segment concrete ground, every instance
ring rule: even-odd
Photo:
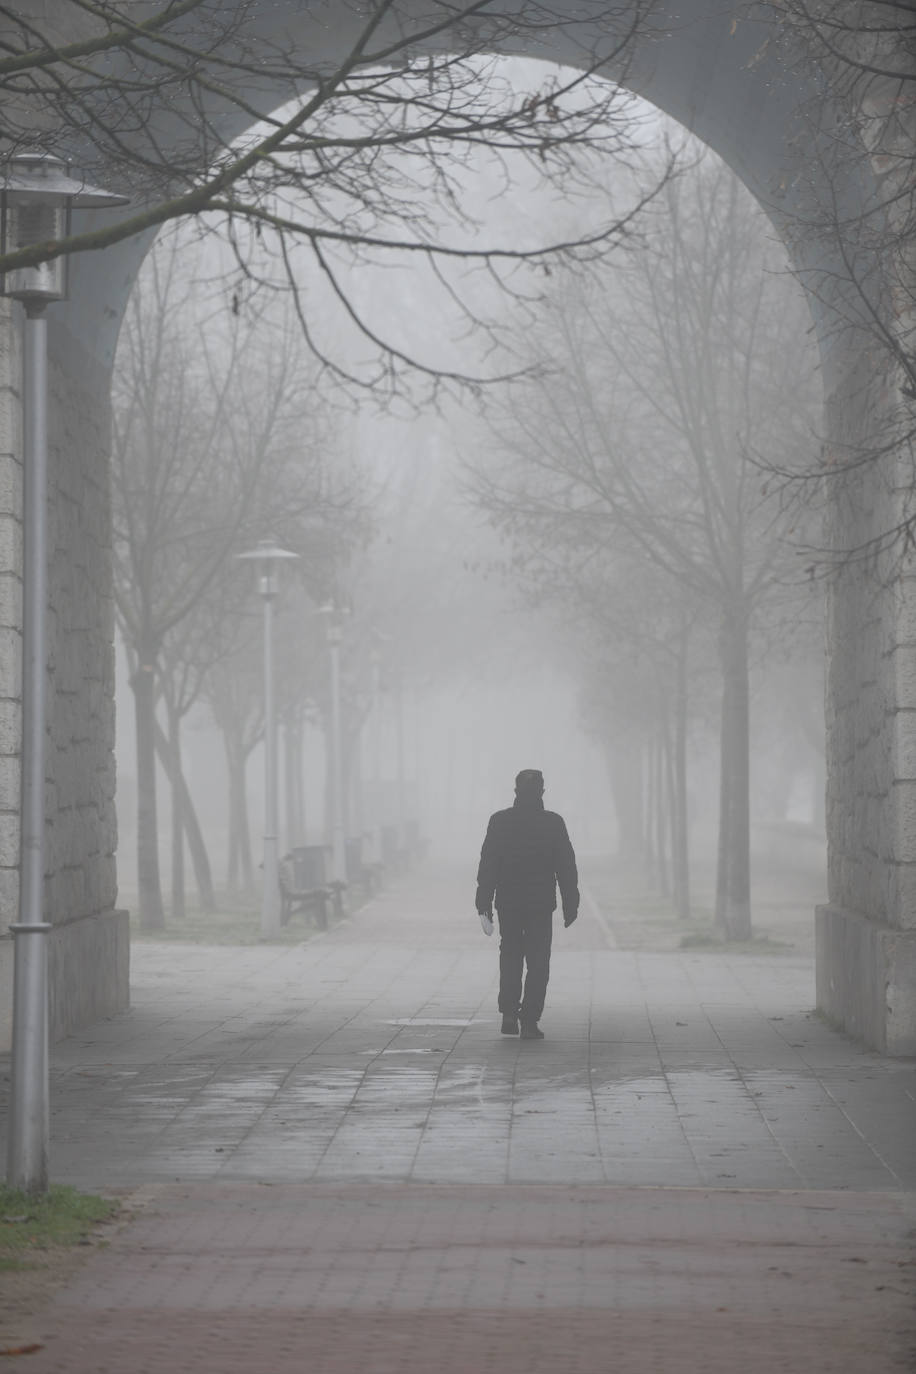
[[[726,1371],[855,1374],[916,1369],[916,1064],[879,1058],[826,1027],[813,1013],[813,965],[796,957],[621,951],[593,902],[568,933],[557,919],[544,1043],[501,1037],[495,1008],[497,941],[484,938],[472,909],[473,883],[431,868],[398,882],[339,927],[296,948],[135,945],[132,1011],[57,1045],[52,1060],[54,1179],[126,1195],[133,1216],[40,1313],[32,1374],[161,1371],[315,1371],[537,1374]]]

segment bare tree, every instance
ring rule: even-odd
[[[129,191],[134,207],[120,221],[83,219],[60,245],[43,244],[0,254],[0,272],[57,254],[93,251],[178,218],[200,217],[207,233],[219,223],[234,248],[245,286],[271,278],[264,253],[300,303],[301,326],[328,363],[350,376],[350,365],[327,354],[299,288],[304,272],[297,250],[302,247],[342,313],[376,349],[376,362],[361,379],[375,385],[407,358],[394,337],[381,337],[353,289],[349,273],[359,262],[424,259],[434,277],[474,261],[495,276],[522,259],[553,250],[596,252],[625,233],[638,204],[616,208],[607,203],[563,245],[540,242],[537,234],[482,241],[467,184],[482,160],[509,190],[523,168],[539,181],[562,181],[565,195],[574,195],[577,160],[584,152],[601,159],[634,157],[642,140],[638,103],[622,87],[635,37],[649,26],[652,0],[585,0],[572,12],[541,0],[385,0],[299,8],[288,25],[259,5],[218,0],[153,0],[139,11],[133,0],[60,0],[53,23],[26,3],[0,4],[4,33],[0,57],[0,139],[8,155],[27,147],[68,153],[87,176]],[[575,66],[524,81],[506,58],[530,51],[558,36]],[[417,354],[408,360],[418,370],[435,371]]]
[[[333,493],[321,472],[321,451],[309,451],[309,432],[315,433],[315,406],[294,330],[248,312],[188,316],[190,275],[175,237],[154,249],[149,267],[133,297],[118,357],[114,398],[113,492],[116,609],[121,632],[130,652],[137,729],[139,898],[141,923],[153,929],[164,921],[158,869],[155,781],[155,704],[163,685],[166,645],[170,647],[174,706],[186,695],[176,687],[180,661],[187,667],[187,620],[205,601],[212,618],[231,557],[266,534],[286,534],[308,545],[310,531],[348,499]],[[202,653],[198,640],[192,648],[200,665]]]
[[[678,591],[667,578],[626,547],[609,546],[584,558],[575,553],[559,579],[555,561],[551,575],[537,579],[528,590],[540,603],[546,596],[559,602],[562,626],[571,638],[571,654],[584,681],[587,714],[605,749],[620,834],[619,852],[625,859],[643,861],[650,886],[670,896],[679,919],[687,919],[691,912],[687,756],[687,738],[692,685],[691,642],[698,638],[700,610],[688,588]]]
[[[248,759],[263,736],[264,722],[263,682],[256,668],[258,655],[253,643],[241,642],[235,654],[215,665],[207,675],[203,695],[221,735],[227,764],[227,855],[226,888],[230,894],[251,894],[256,889],[248,812],[246,779]],[[257,627],[249,624],[249,640],[258,641]]]
[[[916,536],[916,261],[916,15],[910,0],[781,0],[779,31],[773,34],[784,62],[813,77],[814,95],[800,113],[797,141],[805,146],[808,165],[803,194],[794,198],[791,212],[784,207],[783,188],[776,188],[772,208],[783,224],[799,277],[817,304],[824,348],[862,360],[834,397],[833,437],[805,462],[793,463],[771,455],[770,466],[796,498],[815,505],[826,495],[845,498],[833,502],[827,529],[811,545],[812,569],[881,558],[890,576]],[[869,499],[873,529],[862,531],[863,483],[874,493],[884,482],[888,499],[883,505]],[[844,508],[855,513],[848,525],[842,517]]]
[[[720,814],[717,919],[731,938],[750,937],[748,637],[755,618],[791,559],[778,510],[761,489],[758,455],[800,450],[809,442],[814,392],[799,319],[802,308],[785,276],[765,269],[766,247],[761,222],[732,174],[708,161],[696,173],[668,185],[664,213],[657,214],[644,253],[630,255],[620,276],[624,287],[606,300],[588,279],[565,277],[547,300],[538,343],[554,362],[552,376],[509,406],[509,419],[499,428],[504,446],[515,457],[507,472],[475,470],[478,500],[514,539],[541,549],[553,542],[578,543],[587,551],[618,540],[716,615],[722,684]]]

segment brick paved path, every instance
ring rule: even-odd
[[[636,955],[617,952],[594,911],[568,933],[558,930],[543,1045],[500,1038],[495,1010],[495,942],[485,942],[462,891],[444,874],[415,875],[339,928],[298,949],[137,946],[133,1010],[54,1049],[54,1177],[127,1192],[139,1214],[40,1318],[41,1350],[27,1359],[33,1374],[156,1371],[352,1371],[361,1374],[612,1371],[874,1374],[916,1368],[913,1315],[916,1083],[913,1065],[868,1054],[812,1017],[812,970],[806,961],[701,955]]]

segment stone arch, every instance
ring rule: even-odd
[[[116,901],[113,732],[113,609],[107,560],[110,547],[106,439],[110,373],[121,314],[148,243],[141,240],[73,260],[70,301],[50,310],[52,531],[54,536],[51,645],[54,680],[50,725],[54,774],[49,822],[49,874],[54,1032],[58,1034],[126,1004],[127,961],[125,919],[112,911]],[[863,585],[841,572],[830,589],[828,752],[830,903],[818,916],[818,999],[827,1014],[882,1051],[916,1053],[916,618],[907,611],[905,585]],[[636,53],[625,84],[693,132],[729,164],[778,223],[777,188],[789,213],[798,169],[791,143],[799,111],[811,93],[801,72],[780,64],[764,13],[752,21],[742,0],[680,0]],[[15,311],[6,320],[4,425],[0,460],[9,479],[0,516],[0,635],[6,642],[0,745],[0,798],[9,818],[15,816],[18,788],[18,454],[18,332]],[[868,429],[868,362],[828,345],[824,337],[828,428],[847,435]],[[336,41],[348,10],[321,26],[294,0],[276,0],[260,10],[259,26],[312,46]],[[0,835],[0,889],[10,914],[16,909],[18,859],[12,822]],[[575,52],[560,28],[546,45],[543,33],[536,53],[519,44],[518,54],[575,65]],[[0,981],[9,976],[2,960],[10,945],[0,940]]]

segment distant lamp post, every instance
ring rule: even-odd
[[[343,636],[342,617],[346,612],[331,603],[321,608],[321,613],[327,617],[327,639],[330,663],[330,687],[331,707],[330,742],[332,871],[331,880],[342,885],[346,882],[346,855],[344,821],[344,797],[340,675],[340,648]]]
[[[14,940],[14,993],[12,1043],[12,1082],[7,1180],[10,1187],[34,1193],[47,1191],[49,1158],[48,996],[48,934],[52,926],[43,920],[47,614],[47,332],[45,310],[48,304],[65,299],[67,288],[67,256],[62,254],[53,260],[11,270],[0,276],[0,293],[21,302],[25,309],[23,377],[24,450],[23,455],[23,631],[19,921],[10,927]],[[38,152],[11,157],[0,180],[0,252],[9,253],[66,239],[72,207],[101,208],[127,203],[125,197],[88,186],[70,176],[66,162]]]
[[[372,782],[370,819],[371,823],[371,850],[369,857],[370,863],[379,864],[382,859],[381,831],[382,817],[381,720],[381,654],[378,646],[374,646],[370,652],[371,694],[371,714],[370,718],[372,762],[371,777]]]
[[[299,555],[263,541],[257,548],[237,556],[241,560],[253,561],[257,564],[258,588],[264,607],[264,646],[265,788],[263,850],[263,879],[261,921],[261,937],[267,939],[275,937],[280,933],[277,778],[277,743],[273,673],[273,602],[278,592],[277,565],[286,560],[295,560]]]

